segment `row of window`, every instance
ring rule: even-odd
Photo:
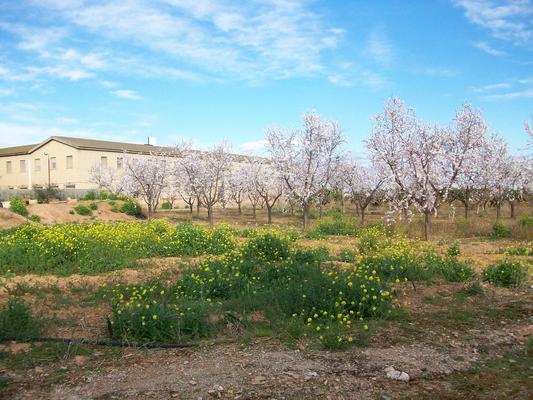
[[[19,160],[19,173],[27,173],[27,160]],[[49,157],[49,167],[51,171],[56,170],[57,168],[57,161],[56,157]],[[41,159],[37,157],[34,161],[34,168],[35,172],[41,172]],[[73,169],[73,156],[69,155],[70,156],[66,156],[66,169]],[[6,161],[6,173],[11,174],[13,171],[13,161]],[[102,156],[100,162],[103,167],[108,167],[108,160],[107,156]],[[118,156],[117,161],[117,169],[121,169],[123,166],[123,158]]]

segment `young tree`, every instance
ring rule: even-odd
[[[249,176],[252,187],[252,189],[263,202],[267,210],[267,223],[272,224],[272,210],[276,203],[281,197],[283,193],[283,183],[277,172],[273,167],[270,161],[262,159],[252,159],[248,164]]]
[[[126,157],[124,161],[124,179],[126,180],[127,190],[130,194],[137,194],[147,204],[148,212],[148,219],[155,212],[160,201],[161,195],[168,186],[171,173],[170,163],[167,158],[170,155],[166,153],[155,153],[145,157],[136,157],[134,156]]]
[[[390,174],[402,197],[411,201],[424,216],[424,238],[428,240],[432,213],[436,213],[442,201],[445,201],[449,191],[473,151],[479,147],[485,132],[482,116],[467,103],[458,111],[452,124],[445,128],[422,123],[417,118],[414,111],[406,106],[399,98],[393,98],[385,103],[384,111],[375,117],[375,123],[371,137],[366,144],[373,162],[377,165],[382,165]]]
[[[237,204],[239,214],[242,214],[242,204],[247,196],[249,187],[248,178],[247,163],[239,163],[234,165],[233,165],[229,174],[227,182],[227,190],[229,199],[230,199]]]
[[[199,201],[207,209],[210,226],[214,224],[213,213],[213,207],[222,200],[224,193],[224,187],[232,162],[225,145],[218,145],[208,151],[202,152],[190,152],[183,161],[183,165],[189,178],[191,187],[196,194]]]
[[[364,223],[365,217],[365,212],[368,206],[373,202],[377,200],[387,179],[387,176],[378,165],[374,168],[366,167],[357,163],[352,157],[344,161],[342,165],[340,174],[344,183],[347,193],[351,200],[357,207],[360,212],[361,222]]]
[[[125,180],[123,175],[116,169],[111,167],[107,167],[100,163],[96,163],[89,168],[89,174],[91,182],[98,184],[98,186],[107,190],[112,193],[121,194],[125,189],[126,180]]]
[[[303,116],[303,128],[290,132],[284,129],[276,128],[270,129],[266,135],[273,165],[283,181],[288,192],[299,204],[303,210],[303,219],[304,229],[308,227],[309,213],[311,205],[317,201],[323,190],[328,188],[332,182],[341,157],[340,147],[344,140],[339,126],[335,121],[323,118],[311,111]]]

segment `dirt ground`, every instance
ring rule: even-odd
[[[27,219],[19,215],[14,213],[7,209],[0,208],[0,229],[5,229],[13,227],[27,222]]]
[[[397,317],[372,323],[369,338],[344,351],[326,351],[315,341],[306,338],[295,342],[282,341],[279,334],[260,335],[229,328],[213,338],[196,343],[194,347],[179,349],[155,349],[100,346],[89,343],[7,343],[0,346],[0,398],[5,399],[224,399],[500,399],[530,399],[533,391],[533,286],[516,289],[498,289],[482,283],[482,293],[467,294],[465,284],[425,284],[417,282],[416,287],[406,283]],[[139,268],[121,270],[95,276],[75,275],[67,277],[32,275],[0,277],[0,304],[13,294],[26,300],[35,311],[49,317],[48,337],[108,339],[106,318],[111,313],[106,296],[114,283],[138,283],[153,278],[175,281],[184,263],[198,262],[198,259],[167,258],[144,260]],[[431,243],[445,251],[453,241],[459,244],[462,258],[469,259],[478,272],[487,265],[503,258],[502,250],[517,241],[476,237],[454,239],[435,237]],[[74,204],[61,203],[50,205],[31,205],[29,213],[39,215],[44,223],[75,221],[89,221],[90,217],[68,214]],[[357,246],[357,238],[332,236],[321,240],[300,239],[300,244],[307,246],[326,246],[332,255]],[[236,224],[240,227],[252,225],[250,215],[236,216],[234,210],[220,215],[221,222]],[[107,202],[97,202],[96,218],[106,220],[131,217],[111,212]],[[190,218],[186,211],[180,210],[158,215],[175,222]],[[390,367],[407,374],[410,381],[404,382],[387,377],[386,369]],[[0,209],[0,222],[14,217],[9,211]],[[294,217],[278,216],[280,223],[295,223]],[[527,256],[513,258],[528,261]],[[201,216],[194,221],[205,223]]]
[[[305,339],[291,345],[269,337],[250,339],[238,336],[203,342],[198,347],[183,349],[153,349],[115,348],[87,345],[64,345],[50,362],[42,362],[38,359],[46,360],[45,343],[15,347],[13,357],[23,360],[29,356],[34,362],[20,361],[25,368],[10,370],[8,374],[13,383],[3,395],[6,399],[210,399],[214,398],[237,399],[409,399],[413,398],[458,399],[489,399],[504,398],[527,399],[532,388],[522,381],[516,383],[508,374],[515,374],[514,368],[526,369],[526,374],[532,375],[532,367],[521,358],[528,335],[533,333],[532,316],[533,308],[531,289],[520,292],[501,289],[496,291],[487,288],[486,297],[469,299],[459,298],[460,284],[435,287],[406,288],[405,314],[401,320],[383,323],[377,326],[368,344],[363,347],[352,347],[345,351],[324,351]],[[388,379],[385,369],[391,366],[410,375],[409,383]],[[478,384],[465,390],[462,385],[465,378]],[[472,315],[467,312],[473,308],[477,311]]]

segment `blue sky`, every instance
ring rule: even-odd
[[[260,148],[265,129],[274,126],[298,127],[302,113],[313,109],[340,122],[351,150],[362,153],[362,142],[371,130],[371,117],[380,111],[386,98],[400,95],[423,119],[444,124],[451,120],[456,109],[466,100],[482,110],[491,128],[505,137],[516,151],[527,142],[522,123],[533,114],[533,0],[378,0],[372,1],[268,0],[144,0],[110,1],[56,0],[24,1],[0,0],[0,147],[38,142],[53,134],[138,142],[144,142],[147,136],[155,136],[160,144],[173,144],[179,138],[188,138],[201,148],[227,139],[238,152]]]

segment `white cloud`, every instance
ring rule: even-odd
[[[138,93],[132,90],[128,90],[120,89],[122,90],[117,90],[110,92],[113,94],[118,97],[130,100],[140,100],[141,96],[137,94]]]
[[[267,79],[280,79],[298,76],[309,76],[324,75],[329,66],[325,53],[336,48],[345,31],[338,27],[330,26],[325,18],[317,12],[311,10],[307,1],[258,0],[251,2],[243,2],[211,0],[194,1],[190,0],[166,0],[159,2],[134,0],[126,2],[92,3],[55,1],[37,2],[37,6],[57,11],[72,24],[104,39],[100,43],[122,43],[121,50],[134,45],[150,52],[163,53],[168,57],[179,60],[185,67],[176,69],[175,62],[157,66],[163,68],[174,68],[174,77],[180,79],[196,79],[195,75],[187,70],[189,66],[199,67],[209,76],[213,75],[238,80],[259,81]]]
[[[454,0],[455,4],[464,9],[466,18],[472,23],[487,29],[493,37],[510,42],[516,45],[523,45],[529,47],[533,45],[533,2],[530,0]]]
[[[14,94],[15,91],[13,89],[9,88],[0,88],[0,96],[9,96],[13,94]]]
[[[266,148],[267,143],[264,139],[259,141],[255,141],[243,143],[244,144],[239,145],[239,149],[243,150],[244,151],[256,152],[262,150]]]
[[[513,100],[520,99],[533,98],[533,88],[522,90],[510,92],[498,94],[494,94],[483,96],[480,98],[485,101],[500,101]]]
[[[501,56],[505,56],[506,52],[496,49],[489,45],[488,43],[484,42],[473,42],[472,45],[477,48],[491,55],[500,57]]]
[[[419,69],[416,71],[419,72],[425,75],[433,77],[448,78],[455,77],[459,75],[461,73],[456,68],[444,67],[427,67]]]
[[[385,29],[382,25],[379,27],[374,29],[367,43],[367,50],[371,57],[379,64],[386,66],[390,65],[392,58],[392,47]]]
[[[478,93],[486,92],[491,91],[503,89],[507,89],[511,88],[511,84],[507,82],[501,82],[503,83],[498,83],[481,86],[472,88],[472,91]]]

